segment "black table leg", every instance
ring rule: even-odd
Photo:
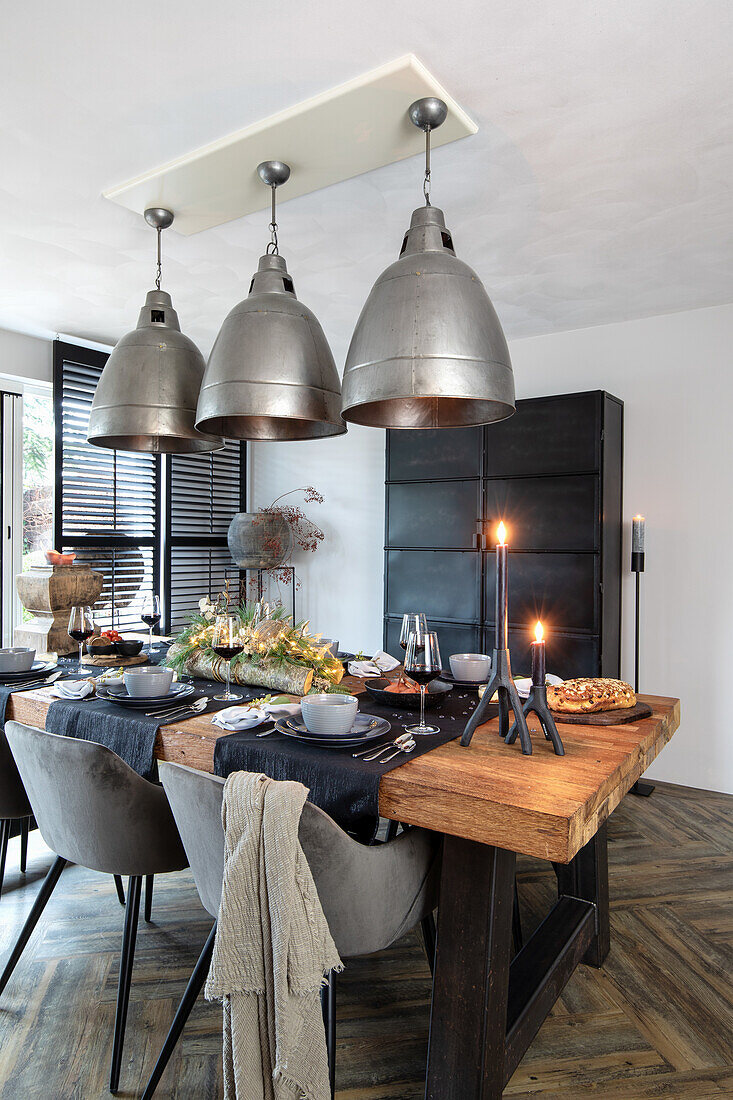
[[[556,864],[555,868],[558,879],[558,891],[560,896],[568,896],[594,903],[596,909],[595,935],[583,960],[586,964],[601,967],[608,954],[610,947],[609,894],[607,845],[607,830],[605,822],[590,842],[584,846],[569,865]]]
[[[512,923],[516,858],[513,852],[446,835],[442,871],[425,1100],[499,1100],[504,1086],[504,1060],[510,965],[512,954]]]

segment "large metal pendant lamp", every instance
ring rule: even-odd
[[[197,429],[239,439],[266,440],[305,440],[343,434],[348,429],[341,417],[341,391],[339,378],[329,344],[315,315],[296,298],[293,282],[278,248],[276,213],[276,188],[288,180],[291,168],[279,161],[265,161],[257,167],[258,174],[272,192],[271,240],[251,281],[249,296],[235,307],[224,320],[211,353],[200,392],[196,422]]]
[[[157,263],[156,288],[148,293],[136,329],[123,336],[112,351],[100,377],[92,403],[88,429],[88,442],[103,448],[160,453],[193,453],[217,450],[223,446],[223,439],[197,431],[194,423],[197,402],[205,365],[202,354],[193,342],[183,334],[169,294],[161,290],[161,232],[173,222],[173,213],[161,208],[150,208],[145,211],[145,220],[157,231]]]
[[[409,118],[426,134],[425,205],[415,210],[398,259],[379,276],[364,306],[350,344],[343,379],[343,417],[350,422],[384,428],[438,428],[484,424],[504,419],[516,411],[513,373],[506,341],[494,308],[477,274],[456,257],[450,232],[446,229],[443,212],[430,203],[430,133],[446,119],[447,106],[440,98],[419,99],[409,107]]]

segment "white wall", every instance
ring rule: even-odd
[[[27,380],[52,382],[53,345],[50,340],[30,336],[0,328],[0,375],[23,378]]]
[[[647,572],[643,575],[641,676],[642,690],[682,697],[682,727],[648,774],[687,785],[733,792],[733,736],[722,694],[733,659],[733,495],[729,484],[733,462],[733,376],[729,361],[733,338],[733,306],[723,306],[516,341],[511,346],[519,398],[602,388],[625,400],[625,518],[642,511],[647,517]],[[284,489],[313,483],[327,498],[322,506],[310,505],[307,510],[326,532],[326,541],[315,555],[295,559],[303,582],[298,611],[326,635],[339,637],[344,648],[371,650],[381,644],[384,519],[383,512],[384,432],[355,427],[338,440],[251,445],[251,506],[265,506]],[[626,575],[624,590],[624,677],[633,678],[633,577]]]

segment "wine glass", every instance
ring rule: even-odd
[[[409,637],[411,633],[417,634],[422,639],[427,632],[427,625],[425,613],[405,613],[403,617],[400,635],[399,644],[402,649],[406,651]]]
[[[68,630],[69,636],[79,644],[79,664],[81,668],[83,660],[83,643],[94,634],[95,627],[92,609],[90,606],[76,605],[71,608]]]
[[[405,673],[420,684],[420,724],[405,727],[408,732],[414,735],[422,735],[440,732],[439,727],[425,724],[425,693],[427,685],[439,675],[442,667],[437,632],[430,631],[423,634],[411,633],[408,639],[405,663]]]
[[[149,643],[148,652],[151,653],[153,648],[153,628],[159,623],[161,618],[160,599],[158,595],[150,594],[145,597],[143,604],[141,616],[141,621],[149,627]]]
[[[229,701],[243,698],[241,694],[231,693],[230,686],[231,659],[243,651],[243,645],[240,634],[240,619],[225,612],[216,617],[212,642],[212,648],[216,654],[227,662],[226,692],[213,697],[219,701]]]

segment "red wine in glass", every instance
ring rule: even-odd
[[[241,624],[238,617],[223,613],[216,617],[212,641],[212,648],[215,654],[227,662],[226,667],[226,689],[224,693],[214,696],[216,700],[227,701],[243,698],[240,694],[234,693],[230,690],[231,667],[231,660],[244,650],[240,634]]]
[[[156,595],[150,595],[145,597],[142,608],[141,619],[144,624],[148,626],[149,632],[149,645],[148,650],[150,655],[153,648],[153,628],[160,622],[161,618],[160,598]]]
[[[71,608],[69,623],[67,630],[70,637],[79,644],[79,665],[81,666],[83,659],[83,643],[94,634],[94,621],[91,607],[79,605]]]
[[[435,733],[439,732],[439,727],[425,724],[425,693],[427,684],[439,676],[442,667],[437,635],[434,631],[420,634],[412,633],[408,636],[405,663],[405,673],[420,685],[420,720],[418,724],[406,727],[407,732],[420,735]]]
[[[243,651],[243,645],[229,645],[223,644],[221,645],[213,645],[212,647],[214,652],[223,659],[229,661]]]

